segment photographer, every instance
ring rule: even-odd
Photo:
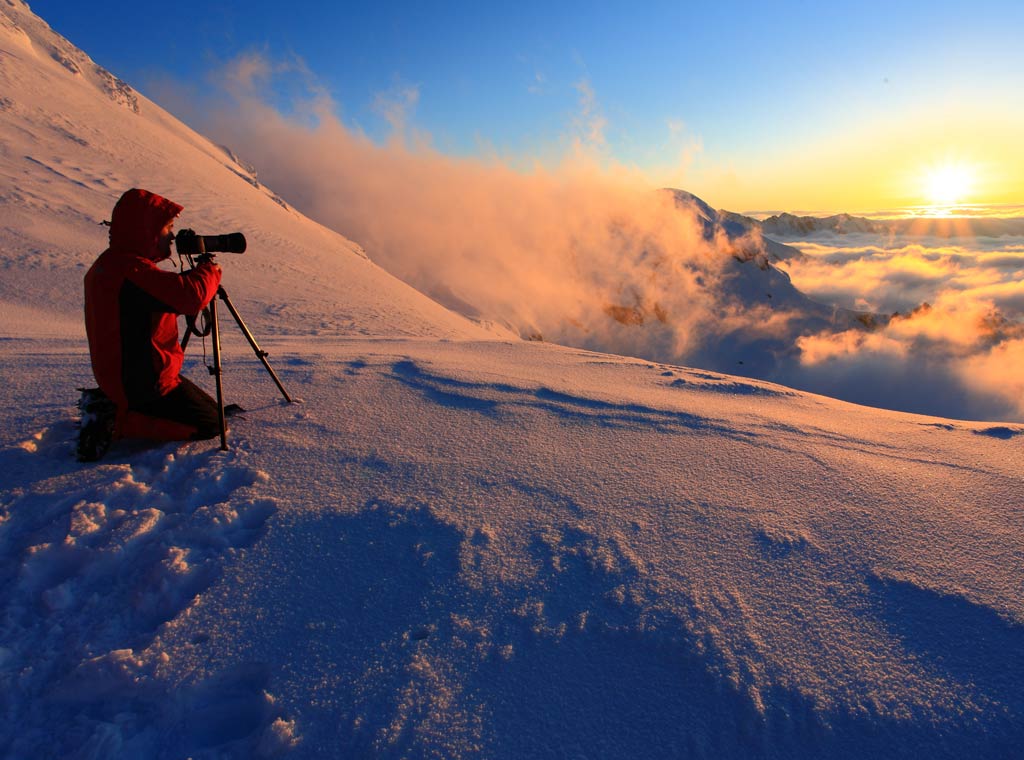
[[[83,422],[78,454],[83,462],[100,458],[113,438],[138,437],[160,440],[196,440],[214,438],[219,432],[218,405],[208,394],[180,375],[184,353],[179,343],[177,315],[195,315],[215,297],[221,278],[221,268],[211,261],[203,261],[193,269],[181,274],[160,269],[156,264],[171,256],[172,227],[183,206],[142,189],[131,189],[120,198],[113,210],[110,226],[110,244],[85,275],[85,319],[93,371],[101,392],[83,399]]]

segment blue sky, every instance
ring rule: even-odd
[[[791,195],[810,181],[796,182],[802,158],[837,150],[865,151],[899,125],[919,119],[936,154],[972,155],[969,135],[983,130],[991,106],[993,120],[1019,119],[1024,111],[1024,54],[1019,35],[1024,23],[1022,3],[676,3],[401,3],[397,4],[181,0],[165,10],[110,1],[34,0],[32,9],[103,65],[147,93],[168,80],[200,90],[211,72],[240,54],[256,51],[275,61],[299,57],[336,102],[343,121],[381,141],[390,128],[375,106],[380,96],[415,91],[408,125],[429,135],[438,150],[462,156],[488,152],[547,161],[563,149],[583,119],[599,118],[603,126],[601,152],[608,159],[639,167],[657,179],[679,179],[727,196],[734,191],[737,208],[772,202],[772,177],[786,171]],[[940,122],[952,108],[967,123],[944,142]],[[989,152],[1012,145],[988,139]],[[680,154],[688,148],[689,163],[680,170]],[[813,202],[813,188],[807,187],[805,207]],[[976,160],[998,163],[996,153]]]

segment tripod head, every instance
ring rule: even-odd
[[[192,254],[186,254],[190,262],[193,266],[207,262],[211,262],[215,260],[215,253],[203,253],[197,255],[193,258]]]

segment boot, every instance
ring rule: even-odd
[[[79,462],[90,462],[99,460],[107,451],[112,443],[116,418],[116,405],[98,388],[80,389],[81,395],[78,405],[80,412],[80,427],[77,448],[77,457]]]

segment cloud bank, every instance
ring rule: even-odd
[[[273,64],[256,55],[238,60],[220,74],[214,93],[192,119],[259,169],[259,178],[307,215],[359,242],[377,263],[444,304],[474,318],[503,324],[523,335],[604,351],[757,376],[862,403],[939,415],[983,419],[1024,419],[1024,398],[1016,378],[1024,377],[1024,337],[1020,332],[1024,241],[983,251],[964,245],[933,248],[918,244],[891,248],[884,240],[843,247],[817,241],[801,245],[806,255],[788,264],[793,282],[823,304],[886,314],[897,311],[907,314],[871,333],[827,306],[808,309],[783,276],[770,268],[752,278],[753,262],[737,288],[736,256],[761,244],[756,230],[746,237],[710,235],[697,207],[682,207],[672,194],[659,192],[640,172],[609,162],[604,141],[605,120],[593,89],[581,82],[578,113],[567,119],[566,153],[559,164],[522,169],[523,160],[459,158],[442,154],[409,124],[422,93],[402,83],[377,98],[376,109],[392,128],[392,138],[382,145],[341,121],[338,107],[301,66]],[[292,80],[288,88],[276,83],[281,76]],[[753,345],[761,358],[750,362]],[[281,91],[293,96],[283,105]],[[778,294],[791,290],[787,303]]]
[[[931,411],[934,406],[950,416],[984,419],[1024,419],[1024,237],[919,241],[901,237],[867,244],[862,239],[851,244],[850,236],[817,236],[814,241],[798,244],[804,256],[787,262],[787,269],[797,287],[818,300],[895,316],[876,332],[820,333],[799,338],[801,368],[811,384],[832,388],[843,397],[868,403],[874,400],[874,385],[890,388],[892,407],[916,411]]]
[[[716,285],[731,254],[707,237],[695,214],[683,212],[670,194],[660,193],[638,172],[603,160],[605,122],[590,86],[579,83],[579,112],[568,119],[569,148],[556,168],[537,165],[527,172],[497,158],[486,160],[452,158],[432,149],[428,138],[409,127],[409,117],[420,93],[402,87],[377,99],[378,110],[393,128],[391,140],[381,145],[343,123],[332,100],[315,88],[285,109],[273,104],[274,77],[295,72],[253,56],[235,62],[218,80],[227,107],[204,108],[200,120],[207,131],[259,169],[259,178],[304,213],[359,242],[376,262],[441,302],[472,317],[503,323],[521,334],[633,354],[682,356],[714,328],[722,308]],[[625,329],[642,321],[653,328],[642,331]]]

